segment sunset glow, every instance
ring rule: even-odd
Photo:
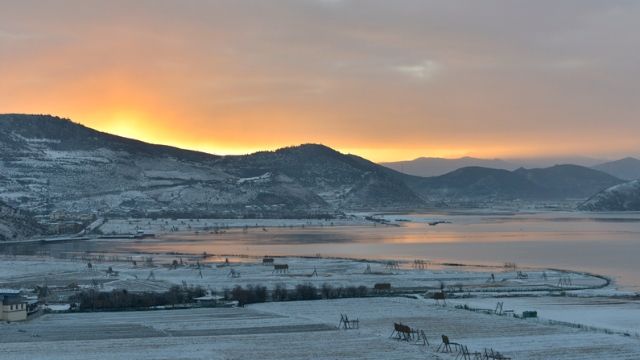
[[[638,6],[633,3],[615,3],[559,5],[549,12],[549,3],[499,3],[495,6],[470,2],[462,6],[444,2],[395,3],[390,2],[309,1],[288,2],[153,2],[117,3],[65,2],[60,3],[14,2],[0,4],[0,113],[41,113],[64,117],[102,131],[143,141],[220,154],[242,154],[306,143],[321,143],[345,153],[353,153],[375,161],[405,160],[420,157],[462,157],[501,158],[580,155],[609,159],[640,155],[639,87]]]

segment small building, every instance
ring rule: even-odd
[[[52,212],[49,217],[51,221],[55,221],[59,220],[64,219],[67,217],[67,213],[64,211],[54,211],[56,212]]]
[[[14,290],[0,289],[0,321],[23,321],[27,319],[27,300],[21,296],[19,290]]]
[[[202,297],[195,298],[194,300],[196,300],[198,304],[199,305],[205,307],[210,307],[217,306],[218,304],[224,297],[216,295],[212,295],[210,291],[206,291],[206,295]]]

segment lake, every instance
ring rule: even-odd
[[[164,234],[155,239],[133,241],[129,240],[95,240],[71,243],[5,246],[4,252],[21,253],[25,251],[73,252],[100,251],[119,253],[167,253],[233,255],[259,256],[276,255],[342,257],[372,259],[419,259],[442,263],[458,263],[501,267],[504,262],[516,262],[520,268],[549,268],[591,272],[611,277],[626,290],[636,291],[640,285],[640,213],[567,213],[559,212],[496,214],[476,212],[441,214],[385,215],[391,224],[401,224],[401,227],[366,224],[358,226],[311,226],[287,228],[267,227],[263,230],[261,220],[251,220],[250,224],[260,224],[245,233],[239,228],[231,228],[224,234],[185,232]],[[428,223],[434,221],[447,221],[432,227]],[[411,220],[398,223],[397,219]],[[263,221],[268,226],[274,222]]]

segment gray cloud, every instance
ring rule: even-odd
[[[305,141],[323,142],[340,148],[459,149],[486,156],[513,157],[529,153],[604,156],[640,155],[640,145],[635,139],[640,130],[640,88],[639,3],[618,1],[546,1],[524,2],[502,1],[304,1],[224,1],[208,2],[142,1],[130,2],[40,1],[7,2],[0,4],[0,76],[6,80],[0,86],[0,109],[15,111],[25,97],[36,103],[56,92],[69,103],[58,108],[72,112],[74,91],[94,91],[99,99],[116,99],[116,86],[129,86],[148,94],[149,104],[171,104],[203,128],[231,127],[239,116],[246,133],[270,131],[260,114],[281,129],[290,129],[290,138],[279,137],[263,146],[282,146]],[[95,90],[95,74],[108,74],[108,78],[119,80]],[[203,136],[218,136],[204,131]]]

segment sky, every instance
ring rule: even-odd
[[[430,157],[532,158],[577,155],[611,160],[640,154],[640,1],[342,1],[338,0],[252,1],[235,0],[223,1],[21,1],[0,1],[0,113],[52,114],[99,130],[144,141],[219,154],[242,154],[306,143],[322,143],[342,152],[356,154],[377,162]]]

